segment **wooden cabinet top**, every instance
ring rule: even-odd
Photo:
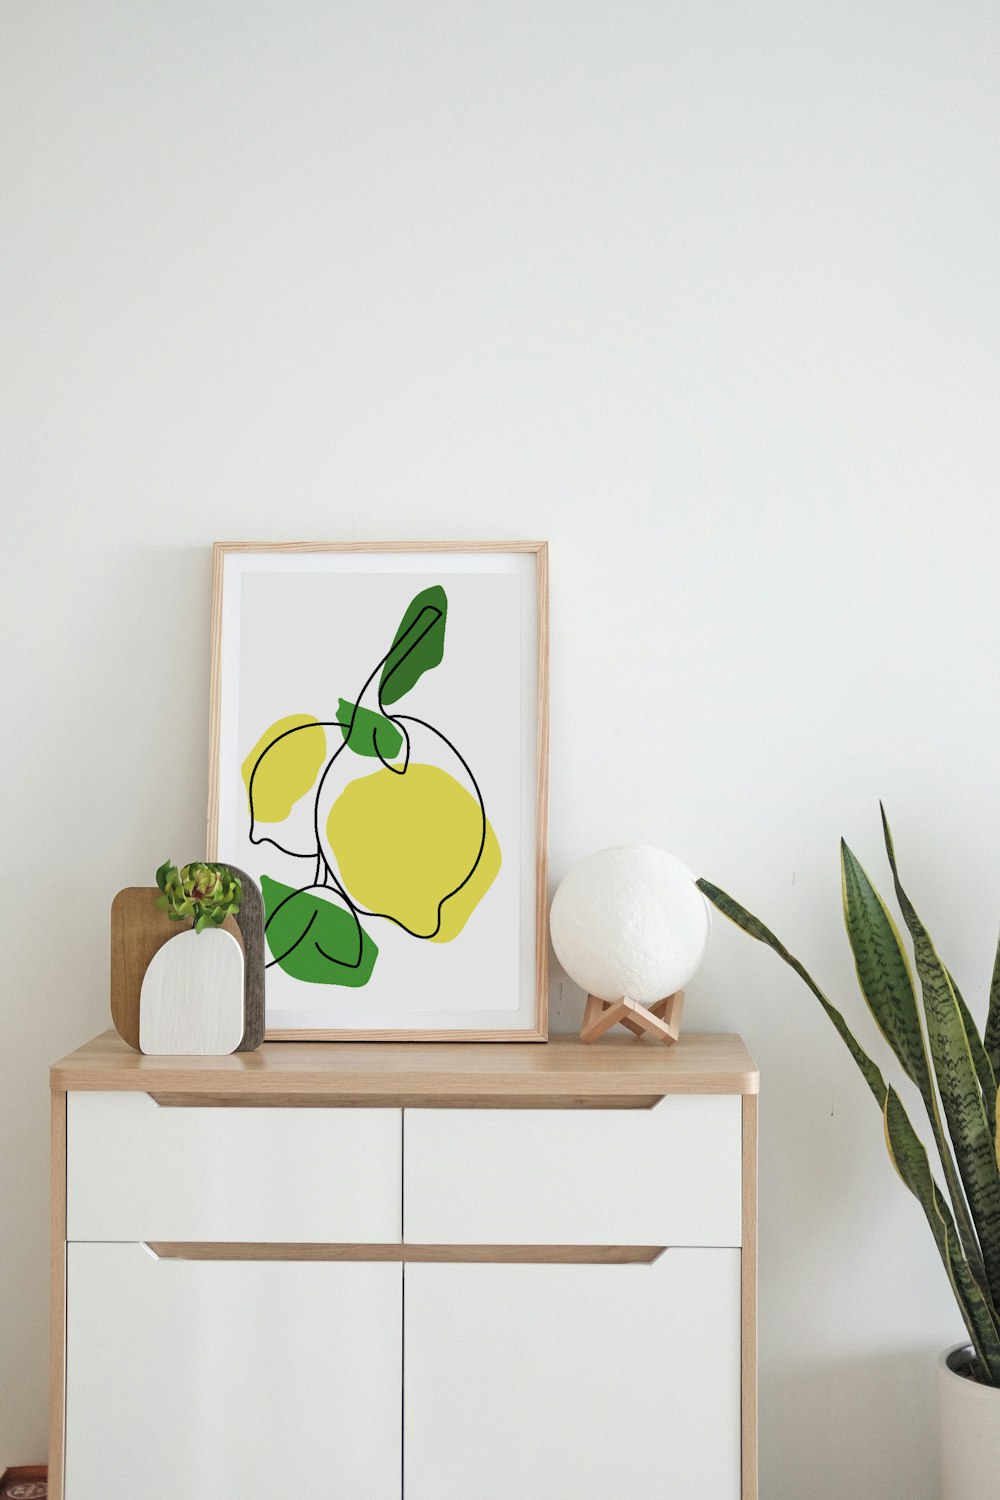
[[[454,1105],[645,1105],[667,1094],[756,1094],[759,1081],[757,1068],[740,1037],[734,1034],[694,1033],[685,1035],[672,1047],[621,1036],[587,1046],[575,1038],[557,1038],[547,1043],[346,1042],[266,1042],[259,1050],[219,1057],[149,1057],[132,1049],[109,1029],[53,1065],[49,1075],[53,1090],[143,1091],[168,1103],[305,1103],[315,1100],[364,1105],[434,1102]]]

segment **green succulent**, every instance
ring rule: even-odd
[[[193,920],[195,933],[200,933],[207,928],[221,926],[227,917],[236,915],[241,907],[242,883],[225,865],[196,861],[179,869],[168,860],[156,871],[156,883],[162,894],[156,899],[156,906],[167,913],[171,921]]]

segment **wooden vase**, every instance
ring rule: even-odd
[[[155,952],[142,981],[140,1000],[139,1045],[141,1052],[156,1055],[225,1055],[237,1050],[244,1035],[244,952],[235,937],[220,928],[210,928],[199,934],[189,929],[174,936]]]

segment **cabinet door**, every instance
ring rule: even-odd
[[[401,1267],[397,1264],[156,1259],[144,1245],[87,1243],[68,1245],[68,1317],[65,1500],[95,1500],[131,1496],[143,1500],[271,1500],[274,1495],[309,1495],[331,1500],[400,1500]]]
[[[404,1274],[406,1500],[655,1500],[738,1500],[740,1488],[740,1252],[727,1249],[670,1249],[651,1265],[406,1264]]]

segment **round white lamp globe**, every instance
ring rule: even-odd
[[[570,977],[590,994],[608,1002],[627,996],[645,1006],[681,990],[698,969],[706,949],[709,932],[709,909],[691,871],[672,855],[651,846],[626,846],[603,850],[586,857],[570,871],[557,890],[551,906],[550,931],[555,954]]]

